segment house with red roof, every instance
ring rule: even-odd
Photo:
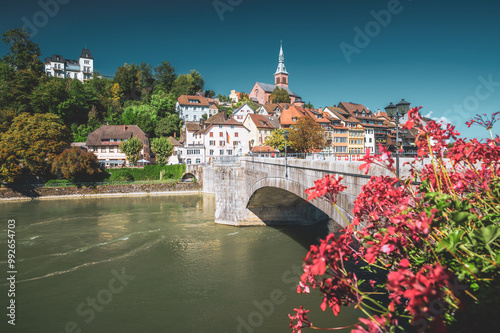
[[[208,117],[210,110],[210,103],[206,98],[202,96],[192,95],[181,95],[178,99],[176,105],[176,111],[181,119],[185,122],[190,121],[199,121],[205,113]]]
[[[251,114],[255,114],[255,111],[246,103],[244,103],[244,104],[234,110],[233,109],[233,113],[232,118],[239,122],[243,122],[247,115]]]

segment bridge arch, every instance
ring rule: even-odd
[[[286,179],[282,177],[267,177],[258,180],[250,186],[249,192],[250,196],[246,208],[254,214],[267,225],[287,225],[291,224],[302,225],[309,225],[326,221],[333,217],[335,222],[342,226],[346,226],[347,223],[341,218],[337,210],[328,202],[322,199],[315,199],[308,202],[305,190],[309,187],[292,180]],[[346,209],[339,207],[344,216],[350,219],[350,215]]]

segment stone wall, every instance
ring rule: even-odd
[[[183,191],[196,191],[200,190],[200,185],[196,183],[179,183],[167,183],[145,184],[108,185],[101,185],[94,187],[25,187],[16,189],[6,188],[0,188],[0,199],[5,198],[32,198],[52,196],[88,195],[93,194],[119,194],[117,193],[156,192]]]

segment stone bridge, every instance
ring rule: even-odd
[[[372,175],[389,175],[388,170],[372,165],[368,176],[358,169],[361,162],[353,161],[290,159],[285,163],[285,158],[242,157],[234,160],[202,166],[188,166],[187,173],[195,176],[201,184],[204,192],[214,193],[216,202],[215,221],[217,223],[240,226],[275,225],[307,225],[317,223],[331,218],[341,226],[345,226],[346,222],[332,204],[322,199],[317,199],[307,202],[306,189],[313,186],[315,180],[323,178],[325,174],[335,174],[344,178],[342,182],[348,188],[338,196],[337,206],[344,217],[350,220],[355,199]]]

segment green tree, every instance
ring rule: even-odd
[[[140,83],[141,95],[143,99],[147,99],[150,97],[154,90],[156,81],[154,76],[152,72],[152,68],[150,64],[147,64],[143,62],[140,65]]]
[[[10,109],[0,109],[0,137],[2,132],[3,133],[7,131],[12,123],[13,119],[18,115],[18,112],[14,109],[8,108]]]
[[[0,72],[2,77],[0,81],[0,106],[3,108],[11,108],[16,110],[19,112],[33,112],[30,104],[33,90],[39,85],[40,75],[28,69],[26,70],[19,70],[15,71],[3,62],[0,61]]]
[[[120,145],[120,149],[126,156],[128,161],[134,166],[139,159],[141,155],[141,151],[143,148],[143,143],[140,139],[136,137],[132,137],[132,138],[128,140],[121,143]]]
[[[169,114],[175,113],[175,106],[178,99],[171,93],[166,93],[161,90],[156,90],[151,97],[150,106],[155,109],[159,117],[164,117]]]
[[[292,101],[291,100],[288,93],[286,89],[282,88],[281,88],[277,86],[275,88],[270,96],[270,100],[274,103],[289,103]]]
[[[13,120],[12,124],[7,132],[3,134],[0,143],[0,149],[7,149],[22,162],[23,166],[29,170],[33,175],[40,176],[46,175],[50,172],[52,160],[70,144],[71,140],[71,133],[58,116],[51,114],[38,114],[32,115],[24,113],[18,116]]]
[[[283,153],[285,145],[285,140],[283,135],[284,131],[284,129],[275,129],[268,135],[264,141],[263,145],[267,145]],[[286,143],[289,147],[290,143],[290,142]]]
[[[180,134],[180,130],[182,122],[177,113],[167,115],[165,118],[160,119],[156,125],[155,132],[156,136],[161,137],[165,137],[172,136],[175,134]]]
[[[50,77],[47,76],[41,79],[39,85],[34,88],[31,97],[30,106],[34,113],[48,113],[58,114],[58,106],[68,98],[68,95],[66,87],[68,80]]]
[[[99,163],[96,156],[92,153],[84,151],[79,148],[73,147],[74,148],[64,150],[61,154],[56,157],[53,162],[51,171],[55,175],[62,178],[77,182],[89,182],[102,180],[105,174],[100,168]]]
[[[141,74],[140,67],[136,64],[129,64],[125,63],[124,66],[119,67],[115,74],[114,82],[119,84],[122,95],[121,99],[124,101],[133,100],[141,100]]]
[[[194,93],[201,92],[203,91],[204,86],[205,82],[203,78],[200,73],[195,70],[191,70],[190,74],[189,74],[193,79],[193,85]]]
[[[161,61],[163,62],[155,68],[155,72],[156,86],[162,90],[166,92],[170,92],[173,84],[177,77],[175,73],[175,69],[170,62]]]
[[[309,101],[308,103],[304,105],[305,108],[314,109],[314,108],[313,104]]]
[[[215,92],[212,90],[205,90],[205,97],[209,98],[213,98],[215,96]]]
[[[326,141],[325,133],[321,126],[316,123],[312,118],[305,116],[299,117],[297,121],[291,129],[290,132],[289,139],[291,142],[291,147],[295,150],[302,152],[307,152],[313,149],[321,149],[325,147]]]
[[[154,133],[155,126],[158,119],[159,119],[157,111],[154,108],[147,104],[141,104],[137,103],[129,106],[124,109],[122,116],[122,123],[126,125],[136,125],[140,127],[144,132],[150,136]]]
[[[39,58],[42,54],[40,50],[39,45],[30,40],[30,33],[25,29],[14,28],[4,33],[2,39],[9,48],[10,52],[3,56],[3,60],[8,64],[18,70],[29,70],[39,75],[43,74],[43,63]]]
[[[173,145],[169,140],[169,139],[165,137],[160,137],[162,138],[155,138],[151,140],[151,148],[152,152],[156,155],[156,159],[158,164],[167,164],[168,160],[168,158],[172,155],[173,149]]]

